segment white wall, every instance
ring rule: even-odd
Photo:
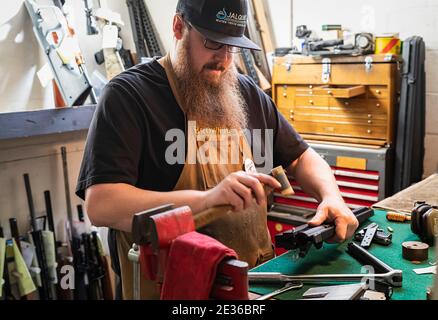
[[[269,6],[272,19],[272,22],[277,43],[277,47],[291,47],[292,36],[293,36],[291,23],[292,11],[292,0],[266,0]]]

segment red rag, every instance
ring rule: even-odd
[[[208,300],[215,280],[217,268],[220,262],[225,258],[238,258],[235,251],[225,246],[218,241],[208,236],[195,232],[191,232],[180,236],[174,240],[171,246],[168,259],[161,296],[161,300]]]

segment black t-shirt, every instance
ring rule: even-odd
[[[148,63],[138,65],[122,73],[110,81],[103,91],[90,126],[76,189],[76,193],[80,198],[85,199],[85,190],[92,185],[104,183],[125,183],[144,189],[164,192],[173,190],[183,169],[183,164],[168,164],[165,158],[166,149],[174,142],[165,140],[166,132],[171,129],[179,129],[185,132],[186,120],[172,93],[164,68],[155,60]],[[251,132],[255,129],[273,129],[273,165],[287,167],[309,147],[278,111],[271,98],[267,95],[247,76],[238,75],[242,94],[247,104],[248,128]]]

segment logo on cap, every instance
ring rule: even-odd
[[[230,12],[231,13],[227,13],[225,8],[222,9],[224,10],[219,11],[216,16],[216,22],[228,24],[239,27],[246,27],[247,15],[242,15]]]

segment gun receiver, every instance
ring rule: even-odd
[[[314,245],[319,250],[322,246],[324,241],[329,239],[335,235],[335,226],[331,224],[325,224],[315,227],[310,227],[307,223],[294,229],[276,235],[275,238],[277,247],[289,250],[299,250],[299,257],[305,257],[310,248]],[[373,210],[367,207],[363,207],[353,210],[353,211],[360,224],[373,215]]]

